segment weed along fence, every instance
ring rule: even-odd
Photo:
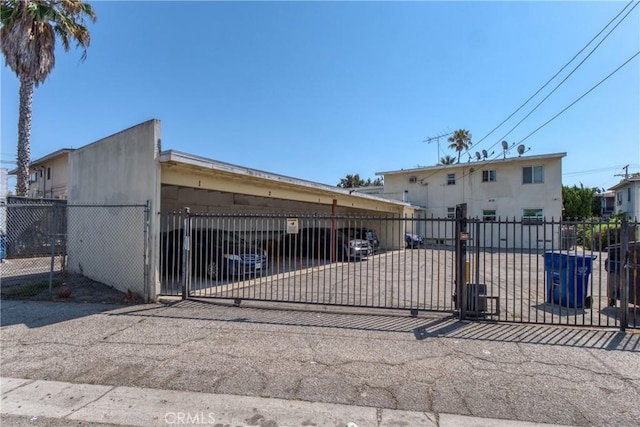
[[[148,288],[148,242],[149,210],[146,205],[68,205],[64,203],[36,203],[26,199],[20,203],[0,206],[0,242],[2,246],[0,269],[2,277],[0,291],[3,298],[29,298],[50,299],[57,296],[57,289],[66,283],[101,283],[124,293],[136,294],[142,300]]]
[[[160,276],[162,294],[192,298],[210,298],[265,301],[443,312],[470,319],[527,323],[630,328],[640,328],[640,290],[637,286],[638,223],[627,219],[562,222],[528,218],[483,220],[466,218],[464,205],[459,205],[455,219],[417,217],[365,216],[234,215],[179,212],[160,213]]]

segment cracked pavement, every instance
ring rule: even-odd
[[[112,386],[138,387],[352,405],[423,412],[438,425],[438,413],[581,426],[639,426],[640,420],[640,333],[596,330],[546,326],[464,322],[427,312],[411,318],[408,311],[376,311],[350,308],[282,306],[243,302],[239,308],[225,302],[195,301],[127,306],[19,301],[3,301],[1,308],[2,377],[6,377]]]

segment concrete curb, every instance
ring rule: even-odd
[[[437,414],[323,403],[266,398],[142,388],[122,387],[12,378],[0,378],[0,387],[2,395],[2,414],[35,418],[54,418],[77,422],[102,423],[129,426],[212,425],[277,427],[296,426],[341,426],[362,427],[423,426],[530,427],[544,425],[527,422],[480,418],[449,414]]]

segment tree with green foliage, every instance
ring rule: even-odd
[[[458,153],[457,159],[457,163],[459,163],[461,154],[463,150],[468,150],[471,145],[472,145],[471,141],[472,135],[468,130],[464,129],[460,129],[453,132],[453,135],[448,138],[448,142],[451,143],[448,148],[456,150]]]
[[[563,213],[563,219],[565,220],[584,219],[600,215],[600,207],[595,188],[585,188],[581,183],[579,188],[575,185],[572,187],[566,186],[562,186]]]
[[[75,41],[77,46],[83,49],[81,60],[86,59],[86,50],[90,43],[90,34],[85,24],[85,17],[95,23],[96,15],[91,5],[79,0],[2,0],[0,4],[0,48],[8,65],[16,74],[20,81],[17,160],[17,195],[22,196],[26,195],[28,188],[30,153],[30,142],[33,90],[46,80],[55,65],[55,45],[57,38],[66,52],[70,50],[70,42]]]
[[[383,186],[383,178],[379,177],[372,181],[370,177],[366,181],[360,178],[359,174],[347,174],[346,177],[341,179],[337,186],[343,188],[353,188],[371,186]]]
[[[456,162],[456,158],[454,156],[448,155],[444,155],[446,156],[441,157],[439,163],[436,165],[451,165],[455,163]]]

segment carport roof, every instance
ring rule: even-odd
[[[408,203],[376,196],[359,193],[357,193],[352,189],[346,189],[306,180],[286,176],[219,161],[191,154],[173,150],[167,150],[160,153],[159,159],[161,163],[180,165],[185,165],[236,175],[240,177],[244,177],[285,184],[342,195],[366,199],[381,201],[394,205],[419,209],[421,208]]]

